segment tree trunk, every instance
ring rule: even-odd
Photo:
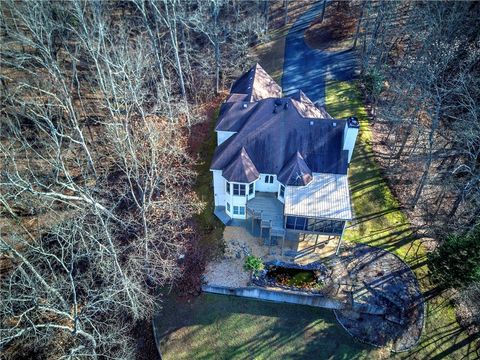
[[[365,0],[362,5],[362,9],[360,11],[360,15],[358,19],[357,28],[355,31],[355,40],[353,40],[353,46],[351,46],[355,49],[357,47],[358,35],[360,32],[360,25],[362,24],[363,12],[367,3]]]
[[[324,0],[323,3],[322,11],[321,16],[320,22],[323,22],[326,8],[327,0]]]

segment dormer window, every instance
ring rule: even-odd
[[[283,199],[285,194],[285,186],[281,185],[280,186],[279,193],[279,197]]]
[[[266,175],[265,178],[265,183],[273,184],[274,180],[274,176],[272,175]]]

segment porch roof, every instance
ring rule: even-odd
[[[293,187],[287,186],[285,193],[285,216],[298,216],[314,218],[320,218],[344,220],[352,220],[352,215],[351,206],[347,175],[319,173],[313,175],[313,179],[307,186],[297,187]]]

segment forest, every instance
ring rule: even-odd
[[[442,289],[454,288],[460,292],[456,295],[457,319],[472,332],[479,331],[480,295],[480,93],[480,33],[477,25],[480,14],[480,4],[475,2],[364,2],[357,4],[360,10],[356,36],[360,53],[362,86],[369,109],[375,138],[373,146],[377,160],[390,186],[408,217],[417,235],[433,252],[429,254],[429,268]]]
[[[208,230],[199,216],[210,204],[195,191],[201,173],[201,153],[191,147],[206,139],[197,127],[205,124],[224,97],[232,82],[256,61],[251,48],[269,39],[270,32],[283,28],[292,12],[308,5],[309,1],[213,0],[49,1],[3,0],[0,5],[1,46],[0,71],[0,163],[0,351],[5,359],[140,358],[137,341],[149,324],[162,293],[158,289],[198,287],[205,257],[215,249],[202,247],[201,239]],[[359,59],[358,87],[364,97],[374,137],[372,144],[375,159],[418,238],[429,248],[429,267],[439,288],[454,291],[458,322],[471,333],[480,331],[480,34],[478,30],[479,2],[358,1],[337,3],[354,17],[354,43]],[[274,9],[286,22],[271,21]]]

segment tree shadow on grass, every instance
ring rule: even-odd
[[[288,304],[281,304],[219,295],[204,294],[187,302],[179,302],[174,298],[169,299],[169,303],[165,303],[164,311],[156,317],[158,333],[163,336],[164,355],[172,354],[180,346],[188,348],[191,358],[200,359],[225,358],[272,358],[305,359],[311,358],[352,359],[364,357],[369,348],[356,342],[338,325],[332,312],[324,309]],[[340,346],[342,351],[338,352]]]

